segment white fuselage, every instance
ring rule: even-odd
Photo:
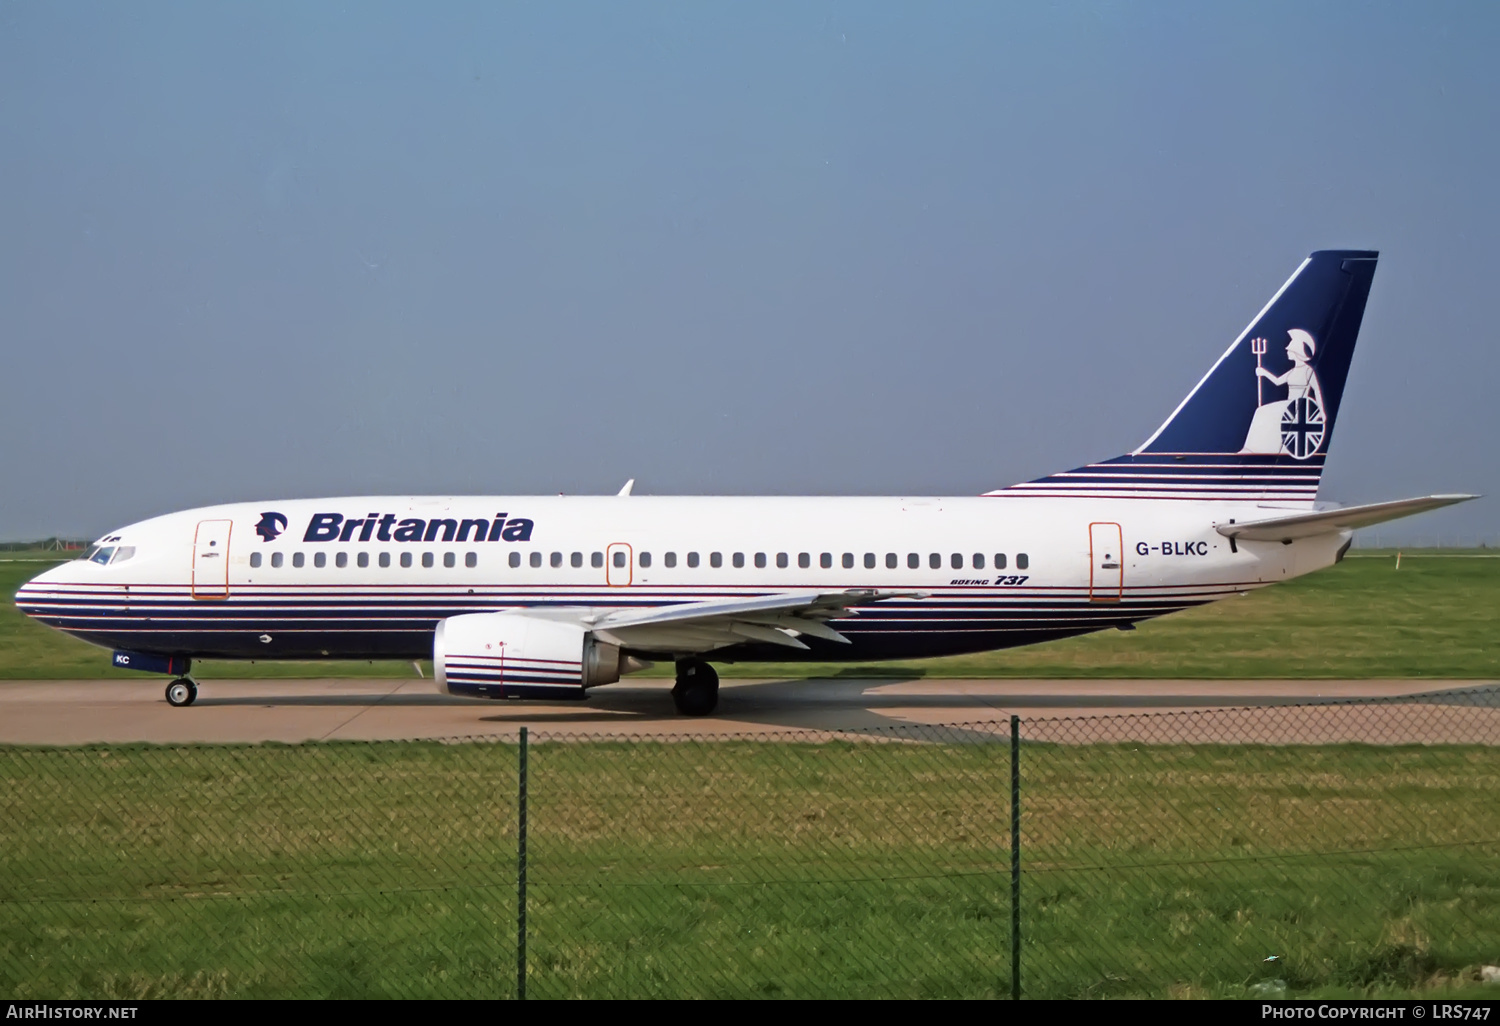
[[[1277,515],[1266,505],[1147,499],[1056,498],[1003,493],[986,497],[896,498],[564,496],[492,497],[356,497],[212,506],[149,519],[112,532],[98,544],[115,550],[112,563],[78,560],[47,571],[21,589],[16,602],[28,615],[99,645],[141,652],[227,658],[423,658],[431,655],[434,628],[444,617],[513,609],[550,617],[787,592],[875,589],[915,594],[870,605],[838,626],[851,645],[809,642],[805,653],[752,642],[727,648],[713,657],[736,660],[906,658],[1002,648],[1124,625],[1285,580],[1333,564],[1348,541],[1347,530],[1293,542],[1229,542],[1213,525]],[[662,650],[641,649],[641,656],[673,656],[667,640]]]

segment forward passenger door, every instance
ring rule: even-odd
[[[627,586],[632,583],[633,571],[633,556],[632,545],[618,542],[609,544],[606,551],[606,583],[611,586]]]
[[[193,556],[191,594],[194,599],[224,599],[228,598],[229,548],[232,525],[231,520],[207,520],[199,522],[195,531]]]

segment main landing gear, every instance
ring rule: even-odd
[[[168,684],[165,693],[166,700],[172,707],[183,707],[191,705],[197,697],[198,690],[196,682],[185,676],[177,679]]]
[[[718,675],[709,663],[697,659],[681,660],[676,665],[676,683],[671,693],[678,711],[684,715],[701,716],[711,714],[717,706],[719,682]]]

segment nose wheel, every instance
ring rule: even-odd
[[[174,707],[183,707],[191,705],[197,697],[198,690],[195,682],[189,678],[183,677],[171,682],[166,688],[165,695],[168,704]]]
[[[690,716],[703,716],[712,713],[716,707],[718,698],[719,680],[717,673],[708,662],[694,659],[677,663],[676,683],[671,693],[678,712]]]

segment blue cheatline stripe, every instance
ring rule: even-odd
[[[581,664],[574,664],[570,667],[537,665],[518,660],[495,664],[477,663],[464,656],[451,656],[446,661],[446,665],[467,673],[498,673],[507,674],[521,672],[564,678],[581,675]]]
[[[597,604],[620,608],[656,608],[708,598],[765,595],[787,589],[769,585],[695,585],[635,588],[632,601],[623,600],[619,591],[600,584],[564,589],[546,585],[498,585],[476,594],[462,585],[431,586],[417,595],[364,585],[270,586],[239,589],[228,601],[208,603],[191,600],[186,585],[132,590],[127,611],[118,585],[69,585],[18,595],[18,605],[43,622],[97,641],[117,638],[140,649],[152,648],[153,639],[165,647],[189,651],[197,645],[250,658],[262,650],[248,641],[263,633],[285,639],[329,636],[344,657],[353,657],[359,644],[378,652],[421,648],[440,619],[465,613]],[[1050,587],[938,586],[923,600],[897,600],[862,608],[858,619],[838,619],[837,628],[857,642],[911,645],[914,652],[932,639],[992,636],[1034,640],[1079,633],[1125,621],[1148,619],[1263,585],[1259,582],[1228,582],[1209,585],[1127,587],[1121,603],[1089,603],[1087,587]],[[552,667],[518,663],[505,669],[553,681]],[[582,667],[569,664],[565,687],[573,687]],[[309,639],[306,648],[294,641],[285,650],[304,654],[316,644]]]
[[[186,604],[161,604],[148,610],[134,605],[129,610],[93,601],[63,601],[27,604],[27,612],[37,616],[105,616],[132,621],[255,622],[273,619],[292,621],[434,621],[474,610],[521,610],[556,605],[515,600],[469,606],[435,603],[417,610],[400,607],[338,605],[284,607],[270,604],[222,603],[209,607]],[[965,609],[988,613],[994,610],[1066,609],[1089,600],[1088,588],[1071,595],[953,595],[918,601],[892,601],[861,607],[858,616],[872,618],[896,615],[939,615]],[[1186,600],[1212,600],[1262,585],[1258,582],[1171,591],[1125,587],[1125,598],[1142,603],[1175,603]]]
[[[488,673],[478,673],[445,668],[446,677],[450,681],[456,683],[508,683],[512,682],[550,685],[560,687],[581,686],[580,675],[575,675],[571,678],[511,671]]]
[[[810,592],[821,589],[791,581],[722,586],[684,585],[666,586],[635,585],[628,591],[603,585],[560,588],[555,585],[494,585],[483,591],[461,587],[419,595],[398,594],[362,590],[367,586],[351,585],[335,590],[314,591],[315,586],[286,592],[293,597],[255,591],[255,586],[234,586],[229,600],[191,600],[187,584],[152,596],[133,591],[128,601],[116,589],[64,584],[47,589],[23,588],[17,598],[28,601],[55,598],[62,601],[86,598],[94,602],[140,608],[164,602],[202,610],[257,603],[321,607],[337,601],[359,607],[372,603],[388,606],[477,603],[509,599],[525,602],[543,601],[576,604],[607,597],[610,601],[591,604],[616,606],[651,605],[780,594],[787,591]],[[1073,586],[1032,584],[1024,586],[922,584],[919,579],[910,583],[942,600],[944,593],[964,597],[979,591],[998,598],[1023,593],[1076,593],[1088,590],[1086,585]],[[1254,585],[1262,582],[1247,580],[1196,584],[1134,585],[1138,588],[1204,590]],[[827,583],[826,590],[872,587],[889,589],[908,585],[885,580]],[[973,571],[988,576],[1007,576],[1009,571]]]
[[[1004,496],[1229,500],[1255,498],[1264,501],[1306,501],[1316,497],[1323,469],[1324,453],[1299,462],[1283,455],[1179,454],[1154,453],[1144,456],[1124,456],[1018,484],[986,494],[990,497]]]
[[[479,671],[469,668],[455,666],[450,662],[445,665],[445,674],[449,680],[470,683],[481,683],[514,681],[518,682],[552,684],[558,686],[576,686],[580,683],[581,673],[575,673],[570,676],[559,673],[551,674],[531,672],[522,670],[513,671],[508,668]]]
[[[854,623],[839,622],[838,628],[844,635],[863,635],[904,632],[967,630],[1024,630],[1114,622],[1124,618],[1145,619],[1185,609],[1202,602],[1136,604],[1125,602],[1081,604],[1074,607],[985,616],[918,616],[863,618]],[[148,628],[131,619],[88,618],[49,618],[54,626],[77,632],[105,632],[141,635],[238,633],[249,636],[264,631],[275,635],[306,634],[432,633],[437,620],[392,622],[353,619],[338,621],[294,621],[260,620],[240,625],[189,621],[155,622]]]

